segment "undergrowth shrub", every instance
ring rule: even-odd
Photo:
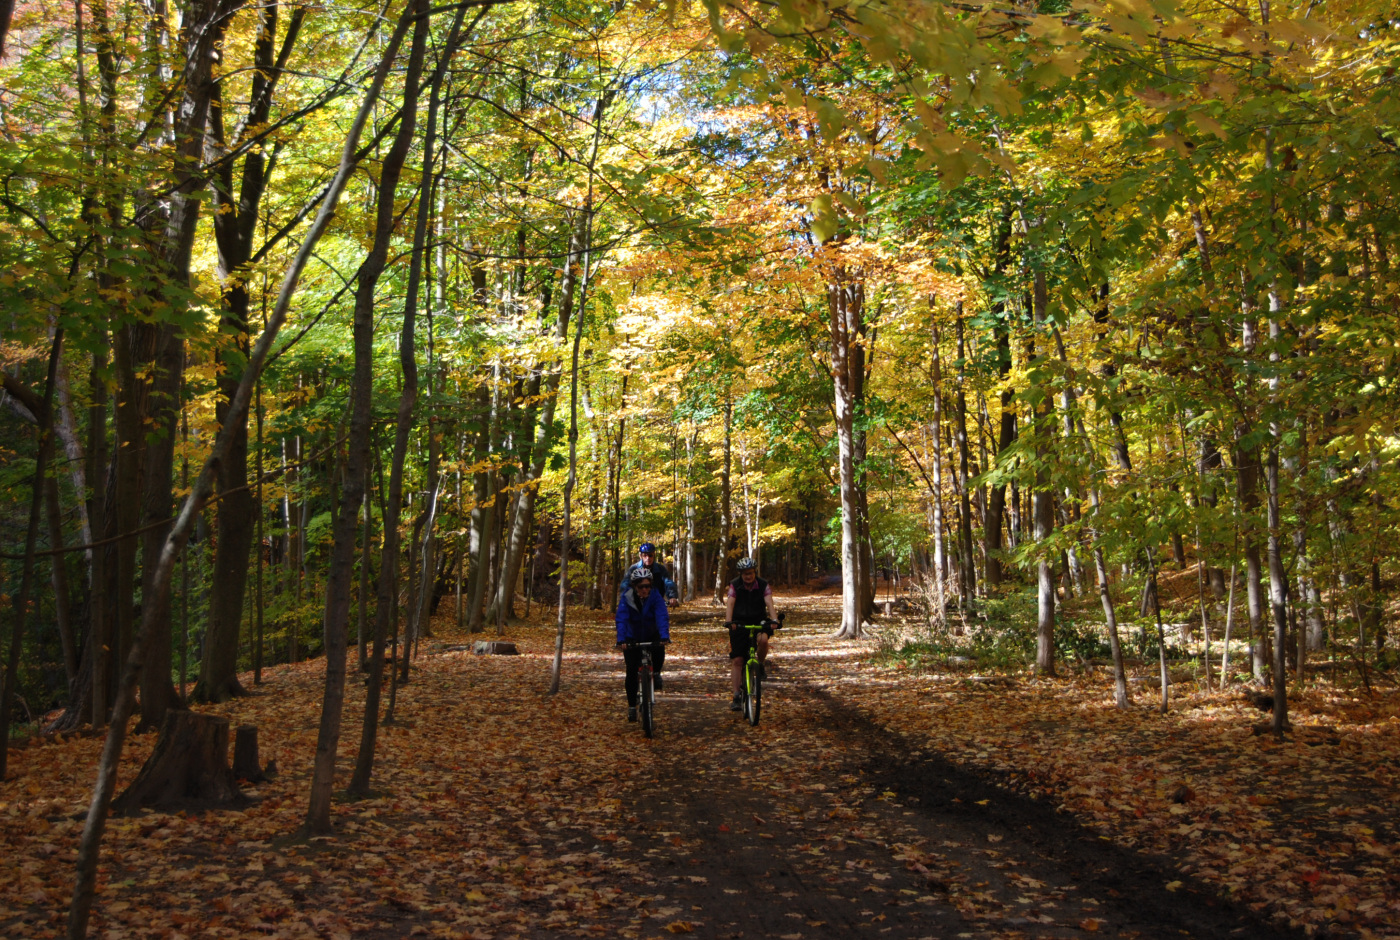
[[[885,660],[916,665],[947,661],[954,656],[970,658],[980,667],[995,669],[1021,669],[1033,663],[1037,644],[1037,600],[1033,590],[1023,590],[979,601],[975,612],[967,617],[965,635],[955,636],[951,628],[959,619],[950,613],[946,622],[933,624],[925,636],[917,637],[888,635],[880,653]],[[1060,616],[1055,629],[1056,655],[1061,660],[1075,663],[1110,656],[1110,647],[1101,624],[1074,617]]]

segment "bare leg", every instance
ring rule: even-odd
[[[741,658],[734,658],[730,660],[731,664],[731,672],[733,695],[736,697],[743,695],[743,668],[745,660]]]

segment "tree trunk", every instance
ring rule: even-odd
[[[582,238],[575,237],[571,242],[567,264],[571,269],[581,253],[582,277],[579,292],[579,305],[571,354],[570,387],[569,470],[563,493],[559,589],[556,634],[549,689],[549,694],[556,694],[560,691],[567,611],[568,574],[570,549],[572,498],[577,479],[578,399],[578,367],[589,273],[592,226],[592,174],[597,155],[603,115],[611,96],[605,93],[598,101],[593,114],[594,134],[592,154],[589,161],[589,191],[584,207],[579,211],[582,217]],[[565,287],[565,302],[572,302],[573,287]]]
[[[1145,553],[1147,560],[1151,601],[1156,622],[1159,653],[1160,713],[1166,715],[1169,709],[1169,691],[1170,679],[1167,663],[1165,647],[1165,639],[1160,607],[1160,599],[1155,558],[1155,547],[1148,546]]]
[[[241,780],[250,783],[260,783],[267,780],[267,776],[260,762],[257,733],[257,725],[244,725],[236,727],[234,754],[232,773],[235,780]]]
[[[970,459],[966,417],[967,416],[964,327],[962,301],[958,301],[956,312],[956,330],[959,371],[955,413],[956,419],[955,430],[959,464],[957,476],[959,504],[958,524],[959,562],[960,567],[959,586],[962,607],[966,611],[976,593],[976,578],[970,497]]]
[[[856,381],[852,371],[852,341],[850,305],[859,303],[858,286],[837,282],[828,287],[830,358],[834,389],[834,410],[838,449],[838,474],[841,520],[842,616],[837,636],[856,639],[862,635],[861,584],[860,502],[857,490],[856,441],[854,425]]]
[[[238,638],[254,523],[252,498],[247,489],[247,429],[245,420],[242,427],[234,429],[235,437],[228,462],[219,469],[219,489],[226,494],[217,504],[213,567],[205,642],[200,665],[200,676],[191,695],[195,701],[219,702],[245,693],[237,677]],[[248,338],[246,322],[246,292],[240,287],[236,291],[242,298],[242,313],[227,307],[224,319],[225,331],[235,320],[241,323],[241,332],[236,333],[235,348],[225,353],[225,361],[217,379],[219,398],[216,403],[216,419],[222,424],[228,420],[229,403],[238,385],[241,364],[245,361]]]
[[[173,457],[179,394],[182,383],[184,344],[173,327],[162,327],[155,333],[156,353],[150,361],[154,367],[146,394],[148,403],[147,422],[156,432],[149,433],[144,453],[142,512],[142,595],[143,619],[152,604],[159,621],[146,648],[140,687],[141,716],[137,732],[158,730],[168,709],[183,706],[172,680],[171,608],[168,596],[162,601],[152,585],[156,566],[148,560],[159,557],[173,519]],[[243,605],[241,595],[233,605],[240,613]]]
[[[420,635],[427,635],[436,575],[434,536],[439,494],[439,449],[433,412],[434,342],[432,291],[422,291],[430,210],[437,203],[433,197],[435,186],[441,186],[441,179],[436,170],[437,119],[440,107],[442,78],[447,59],[454,52],[465,8],[459,8],[446,51],[435,72],[431,88],[417,211],[405,303],[405,321],[416,318],[420,292],[427,298],[427,323],[428,413],[426,422],[428,454],[421,543],[417,546],[421,555],[421,579],[416,595],[417,604],[407,620],[400,682],[408,682],[412,650]]]
[[[153,608],[146,614],[123,669],[112,720],[99,762],[98,773],[79,847],[74,891],[67,926],[68,940],[85,940],[89,916],[95,893],[100,845],[105,826],[132,705],[132,692],[142,663],[142,645],[157,623]],[[234,401],[234,413],[248,408],[255,380],[259,376],[288,312],[302,273],[326,227],[357,161],[355,154],[361,131],[380,92],[396,47],[410,17],[405,16],[384,60],[380,64],[347,139],[337,171],[322,200],[316,217],[306,234],[282,282],[273,311],[253,352]],[[160,557],[155,560],[156,574],[152,586],[168,600],[173,567],[214,486],[214,469],[225,456],[233,437],[221,429],[203,468],[174,523]]]
[[[723,605],[725,588],[729,580],[728,573],[730,564],[732,517],[731,501],[732,497],[731,486],[732,453],[731,442],[732,418],[732,402],[726,394],[724,416],[723,458],[720,477],[721,485],[713,601],[717,605]]]
[[[1251,429],[1246,422],[1240,422],[1236,431],[1236,463],[1237,495],[1242,517],[1241,533],[1244,543],[1246,600],[1252,658],[1252,670],[1255,681],[1262,682],[1265,674],[1267,644],[1264,629],[1262,574],[1263,565],[1257,533],[1258,484],[1259,466],[1257,451],[1242,442]]]
[[[36,545],[45,490],[45,479],[53,446],[52,418],[56,376],[64,338],[64,330],[60,327],[54,330],[43,397],[34,415],[36,422],[37,450],[26,529],[24,556],[22,564],[20,589],[14,600],[15,617],[11,632],[3,684],[0,694],[0,781],[4,780],[7,771],[10,735],[10,721],[17,691],[22,643],[28,618],[36,558]]]
[[[1287,592],[1288,580],[1282,558],[1282,539],[1279,497],[1279,475],[1281,427],[1276,419],[1271,425],[1271,435],[1266,468],[1268,544],[1268,559],[1270,583],[1270,603],[1274,621],[1273,708],[1272,729],[1279,738],[1288,727],[1286,649],[1288,627],[1287,610]],[[1281,307],[1277,286],[1273,284],[1270,291],[1270,338],[1273,348],[1269,358],[1276,362],[1280,357],[1278,346],[1281,336],[1279,323]],[[1271,404],[1276,411],[1278,407],[1279,379],[1276,374],[1270,381]]]
[[[687,457],[686,472],[685,515],[685,572],[684,576],[685,586],[683,597],[687,602],[695,600],[698,595],[698,573],[695,561],[696,535],[696,522],[694,480],[694,446],[698,438],[699,432],[698,428],[686,438],[686,453]]]
[[[71,597],[68,580],[67,557],[63,550],[63,534],[59,490],[56,478],[50,474],[45,483],[46,521],[49,534],[51,557],[51,581],[54,599],[55,625],[59,636],[66,681],[70,693],[76,687],[78,666],[78,653],[71,616]]]
[[[1101,602],[1104,612],[1114,670],[1115,692],[1115,705],[1121,709],[1127,709],[1131,704],[1128,696],[1126,676],[1115,610],[1110,593],[1108,573],[1097,530],[1091,528],[1091,536],[1095,543],[1093,548]],[[1090,492],[1093,511],[1097,517],[1099,506],[1099,492],[1095,489]]]
[[[395,35],[400,38],[409,20],[415,22],[404,82],[405,89],[399,129],[382,165],[376,197],[374,242],[358,276],[355,304],[355,321],[357,382],[363,368],[363,383],[356,386],[356,407],[365,413],[352,412],[352,429],[361,425],[365,443],[351,445],[351,476],[364,473],[364,465],[355,461],[357,447],[367,447],[371,412],[373,334],[375,290],[385,265],[394,227],[396,191],[416,126],[420,77],[428,35],[428,6],[426,0],[411,0]],[[396,429],[384,518],[374,633],[360,741],[350,792],[361,797],[369,792],[379,720],[379,703],[383,679],[385,643],[391,623],[396,623],[400,516],[403,502],[403,471],[418,389],[414,339],[416,305],[405,307],[399,347],[403,381],[396,417]],[[328,831],[340,703],[338,699],[334,735],[323,718],[311,807],[306,826],[313,831]],[[346,552],[353,553],[354,504],[350,504],[340,520],[350,519]],[[340,691],[343,699],[344,620],[337,641],[341,648]],[[327,638],[331,635],[331,591],[327,593]],[[358,490],[359,483],[351,480],[345,488]],[[336,552],[341,550],[341,538],[336,538]],[[331,692],[328,678],[327,700]]]
[[[489,525],[488,510],[494,511],[495,495],[491,469],[478,469],[473,476],[473,505],[470,513],[467,552],[472,563],[468,575],[466,610],[466,619],[469,633],[479,632],[481,628],[481,611],[486,573],[485,559]],[[492,426],[494,411],[493,384],[482,384],[475,392],[475,414],[480,416],[473,454],[473,464],[481,468],[492,454]]]
[[[940,348],[941,337],[939,327],[935,324],[932,329],[930,378],[933,392],[932,443],[931,462],[933,490],[932,499],[932,518],[933,562],[936,596],[936,619],[940,624],[946,618],[945,551],[943,536],[943,517],[942,484],[943,459],[941,441],[943,419],[942,378]]]
[[[1043,389],[1035,405],[1035,421],[1036,449],[1039,467],[1036,473],[1033,509],[1036,541],[1042,544],[1052,536],[1054,528],[1054,490],[1048,467],[1050,450],[1053,445],[1053,397]],[[1054,564],[1041,548],[1037,565],[1038,579],[1038,615],[1036,673],[1052,677],[1055,673],[1055,603]],[[1037,270],[1034,277],[1033,316],[1037,327],[1044,328],[1048,315],[1048,291],[1044,271]]]
[[[364,671],[368,665],[367,643],[368,627],[368,603],[370,588],[370,574],[372,554],[372,522],[368,466],[366,466],[362,500],[363,519],[358,592],[357,630],[358,661],[360,670]]]
[[[164,717],[155,748],[132,783],[112,804],[113,815],[131,815],[146,807],[166,811],[204,809],[214,806],[242,806],[249,802],[238,787],[228,762],[229,722],[227,718],[185,711],[169,711]]]
[[[114,557],[114,546],[94,548],[91,553],[89,611],[90,682],[91,712],[89,717],[94,731],[99,731],[105,726],[111,686],[108,680],[111,660],[110,653],[114,640],[111,631],[115,612],[112,601],[117,592],[111,590],[109,560]],[[107,385],[102,375],[106,368],[107,354],[104,332],[93,354],[90,382],[90,402],[88,414],[88,479],[92,481],[88,510],[89,517],[105,539],[111,534],[108,529],[109,513],[106,498],[109,482],[107,440]]]
[[[502,560],[501,571],[487,617],[500,625],[513,614],[513,594],[525,551],[530,541],[533,529],[535,501],[550,451],[550,442],[561,377],[560,369],[552,369],[545,381],[544,399],[530,452],[532,461],[518,498]],[[573,313],[580,273],[567,261],[561,276],[561,297],[554,338],[561,343],[567,340],[569,323]],[[584,217],[591,220],[591,212],[584,212],[576,222],[570,241],[571,247],[581,244],[578,226],[589,224]],[[612,96],[609,92],[600,99],[604,108]],[[568,259],[576,258],[575,250],[569,250]]]
[[[986,513],[983,520],[987,556],[986,563],[986,580],[989,592],[1000,586],[1003,575],[1003,568],[999,555],[1002,549],[1002,517],[1005,511],[1006,484],[995,484],[990,487]],[[1007,453],[1017,437],[1016,416],[1013,392],[1006,390],[1001,393],[1000,400],[1001,408],[996,460]],[[1002,354],[1005,358],[1001,366],[1003,380],[1010,370],[1009,335],[1004,331],[999,331],[998,348],[1003,349],[1002,339],[1007,339]]]
[[[500,530],[501,502],[499,487],[500,472],[494,464],[486,469],[480,521],[479,553],[475,560],[476,576],[473,581],[468,614],[469,632],[478,632],[482,629],[486,595],[492,574],[492,558],[496,556]],[[489,415],[487,423],[485,452],[488,457],[494,457],[500,449],[500,414],[502,407],[500,392],[500,364],[498,360],[493,366],[489,395]]]

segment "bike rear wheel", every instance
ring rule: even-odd
[[[639,716],[644,734],[647,738],[653,737],[654,723],[654,694],[652,669],[648,663],[643,663],[639,670]]]

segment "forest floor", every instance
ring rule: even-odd
[[[244,810],[114,818],[105,843],[94,934],[103,937],[454,937],[569,936],[783,938],[1304,936],[1400,937],[1400,834],[1396,834],[1400,696],[1311,687],[1297,698],[1293,733],[1282,742],[1252,733],[1262,716],[1231,694],[1178,686],[1167,717],[1143,699],[1126,713],[1113,709],[1105,673],[1043,681],[1015,675],[988,678],[881,656],[878,641],[835,642],[836,598],[784,598],[791,617],[776,641],[762,724],[755,729],[729,710],[723,630],[708,606],[678,611],[653,741],[626,720],[619,661],[604,612],[580,614],[568,637],[562,693],[546,697],[553,627],[523,624],[509,631],[522,656],[474,656],[443,628],[425,644],[413,682],[398,691],[395,724],[381,730],[374,799],[336,803],[336,836],[299,837],[319,717],[321,662],[271,668],[257,694],[212,710],[259,727],[264,756],[281,769]],[[83,807],[90,791],[100,739],[72,735],[16,750],[0,794],[0,933],[9,938],[61,936]],[[352,681],[341,743],[342,773],[347,776],[358,740],[363,685]],[[128,745],[121,781],[130,781],[155,742],[143,734]]]

